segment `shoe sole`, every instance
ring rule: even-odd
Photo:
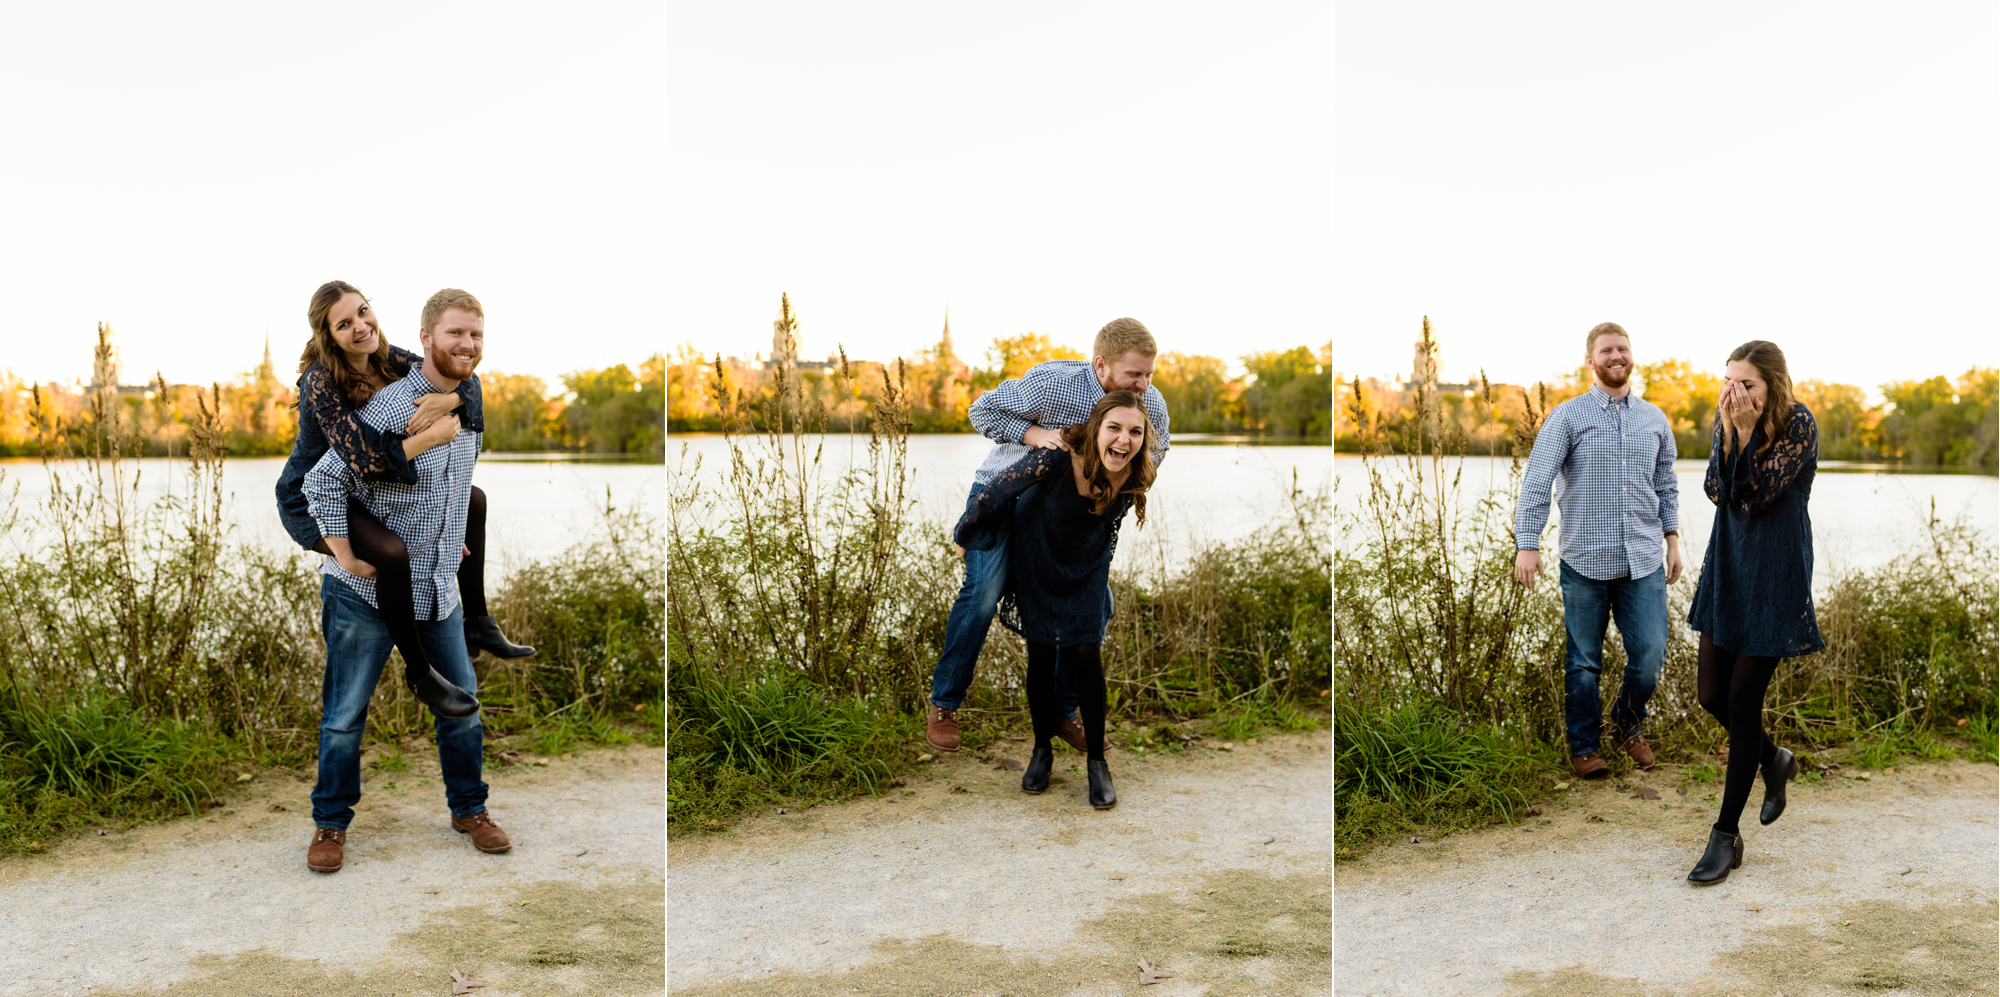
[[[930,741],[926,738],[926,745],[935,750],[947,752],[955,752],[961,749],[957,747],[946,747]]]
[[[501,854],[511,850],[511,842],[504,847],[491,849],[480,846],[474,841],[474,847],[481,852],[489,854]],[[466,830],[454,827],[454,830],[461,834],[470,834]]]
[[[318,873],[326,874],[339,871],[343,866],[337,865],[329,867],[316,866],[308,863],[309,870]]]
[[[1783,782],[1793,781],[1797,776],[1800,770],[1800,765],[1795,754]],[[1781,806],[1779,813],[1775,815],[1769,820],[1763,820],[1760,814],[1759,826],[1768,826],[1780,819],[1787,808]]]
[[[1117,803],[1114,803],[1100,806],[1092,803],[1093,808],[1097,810],[1108,810],[1115,807]]]

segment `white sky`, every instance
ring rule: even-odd
[[[117,333],[128,383],[161,371],[174,383],[226,379],[259,363],[267,326],[280,369],[290,371],[306,338],[305,305],[317,285],[336,277],[356,284],[378,303],[390,341],[416,349],[419,310],[431,292],[449,285],[472,290],[487,308],[488,351],[482,369],[542,375],[641,361],[665,343],[656,307],[664,265],[664,8],[656,2],[298,4],[189,1],[0,5],[0,136],[0,299],[7,304],[0,367],[32,380],[88,379],[95,322],[109,321]]]
[[[669,173],[668,343],[746,357],[769,348],[780,292],[790,292],[801,321],[802,355],[816,360],[842,342],[855,360],[912,356],[936,343],[948,306],[958,355],[980,365],[993,338],[1035,331],[1086,353],[1099,326],[1124,314],[1145,321],[1164,350],[1227,357],[1329,341],[1325,290],[1332,261],[1330,8],[1328,4],[674,2],[668,10]]]
[[[1608,319],[1628,328],[1640,363],[1677,356],[1718,374],[1730,349],[1749,338],[1770,338],[1786,350],[1793,377],[1866,385],[2000,365],[1994,298],[2000,161],[2000,6],[1988,1],[1919,3],[1411,3],[1404,0],[1343,0],[1337,8],[1335,49],[1335,368],[1383,377],[1407,372],[1425,313],[1441,337],[1444,377],[1530,383],[1579,364],[1586,330]]]

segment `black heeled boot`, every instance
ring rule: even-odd
[[[1724,881],[1731,870],[1741,866],[1744,848],[1741,836],[1713,829],[1705,852],[1687,878],[1696,885],[1708,885]]]
[[[1786,783],[1797,776],[1800,766],[1790,749],[1778,747],[1772,761],[1761,767],[1765,786],[1765,794],[1760,813],[1760,824],[1768,826],[1781,816],[1786,806]]]
[[[483,650],[498,658],[509,659],[533,655],[537,650],[532,646],[513,644],[503,635],[496,621],[491,616],[467,616],[464,621],[465,639],[469,651],[473,653]]]
[[[441,676],[433,667],[425,666],[420,676],[414,668],[406,667],[405,681],[417,698],[442,718],[455,719],[472,716],[480,710],[480,704],[472,694]]]
[[[1024,792],[1032,794],[1040,794],[1047,789],[1053,758],[1052,750],[1046,739],[1039,739],[1023,772],[1021,787]]]
[[[1089,789],[1089,802],[1094,808],[1102,810],[1111,808],[1116,802],[1116,796],[1106,760],[1100,758],[1087,760],[1087,769]]]

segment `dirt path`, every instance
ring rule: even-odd
[[[1051,789],[1039,797],[1020,793],[1018,772],[998,767],[1006,757],[1025,762],[1025,745],[1007,745],[983,763],[969,751],[944,756],[887,798],[753,818],[727,834],[672,841],[668,858],[669,988],[676,997],[879,994],[952,996],[1131,994],[1142,957],[1175,977],[1141,993],[1302,996],[1329,993],[1331,807],[1330,736],[1321,731],[1172,756],[1109,755],[1120,802],[1102,813],[1086,805],[1079,756],[1061,747]]]
[[[311,832],[309,783],[284,772],[260,776],[227,797],[228,805],[204,818],[73,840],[48,855],[0,862],[0,995],[389,995],[449,995],[454,967],[490,986],[472,991],[485,997],[579,993],[598,995],[659,994],[663,975],[664,752],[656,747],[583,752],[572,759],[486,770],[492,812],[516,846],[506,855],[481,855],[449,827],[434,756],[411,754],[405,773],[374,772],[348,837],[347,866],[331,876],[308,872],[303,857]]]
[[[1683,880],[1707,841],[1719,784],[1697,785],[1684,797],[1679,769],[1634,774],[1623,791],[1608,781],[1583,785],[1523,827],[1387,847],[1336,870],[1336,985],[1340,995],[1742,995],[1805,997],[1850,993],[1993,994],[1996,982],[1996,902],[2000,902],[2000,785],[1995,766],[1955,762],[1875,775],[1869,782],[1837,778],[1792,787],[1785,816],[1768,828],[1756,824],[1761,782],[1744,816],[1745,863],[1718,886],[1696,887]],[[1636,798],[1646,786],[1658,790],[1659,801]]]

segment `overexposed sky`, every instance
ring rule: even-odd
[[[1337,369],[1370,377],[1406,373],[1425,313],[1440,336],[1444,377],[1527,383],[1578,365],[1586,330],[1607,319],[1628,328],[1640,363],[1677,356],[1718,374],[1729,350],[1747,339],[1770,338],[1786,350],[1793,377],[1866,385],[2000,365],[1993,292],[2000,196],[2000,7],[1987,0],[1909,4],[1826,2],[1623,4],[1545,1],[1509,4],[1344,0],[1336,6],[1334,55],[1335,213],[1333,318]]]
[[[1327,4],[793,2],[673,3],[668,7],[668,343],[746,357],[769,348],[780,292],[790,292],[801,321],[802,355],[816,360],[841,343],[856,360],[911,356],[936,343],[948,306],[958,355],[980,365],[993,338],[1035,331],[1086,353],[1099,326],[1124,314],[1146,322],[1163,349],[1228,357],[1330,340],[1326,293],[1335,240],[1331,220],[1331,7]]]
[[[224,380],[259,363],[267,327],[280,370],[291,371],[308,334],[303,313],[313,289],[330,278],[351,281],[376,300],[391,342],[416,349],[421,303],[439,287],[460,286],[479,296],[488,314],[484,369],[556,377],[569,370],[639,362],[665,343],[657,304],[664,265],[664,8],[659,2],[282,4],[196,0],[170,4],[121,2],[0,6],[0,136],[0,296],[7,304],[0,367],[35,381],[89,378],[95,324],[105,320],[116,330],[128,383],[162,372],[172,382]]]

